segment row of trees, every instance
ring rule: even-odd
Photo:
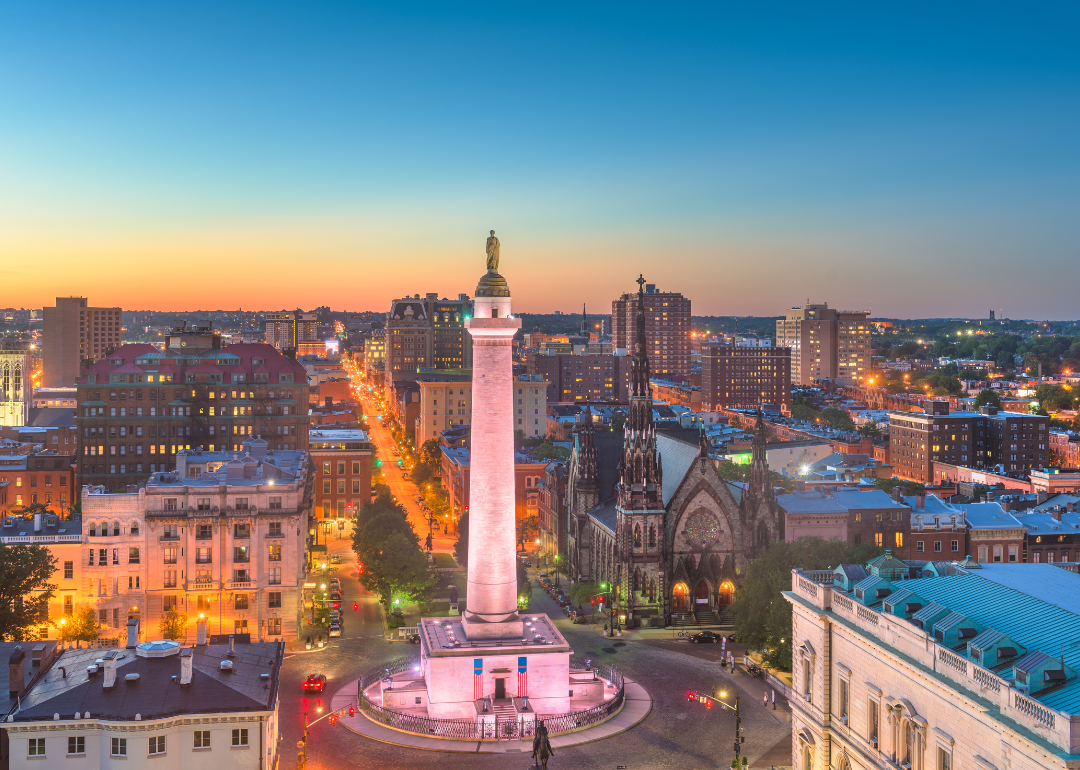
[[[794,419],[812,423],[818,423],[829,426],[835,429],[850,432],[855,432],[856,428],[855,424],[847,413],[834,407],[828,407],[823,410],[818,409],[806,399],[797,396],[793,401],[791,407],[791,414]]]
[[[891,359],[948,357],[993,360],[999,368],[1011,369],[1019,362],[1035,371],[1041,363],[1045,374],[1055,374],[1065,370],[1080,371],[1080,336],[1034,336],[1026,337],[1009,333],[981,335],[970,335],[954,324],[935,328],[927,327],[919,333],[928,338],[936,338],[932,344],[921,344],[914,340],[879,338],[874,341],[874,353]]]
[[[380,488],[375,499],[361,508],[354,520],[353,549],[364,567],[358,579],[364,588],[377,594],[388,613],[395,600],[404,603],[416,602],[422,610],[434,592],[436,580],[426,556],[420,547],[419,538],[408,521],[404,508],[393,500],[387,488]]]

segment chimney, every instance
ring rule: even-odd
[[[892,489],[892,496],[894,500],[898,502],[902,501],[904,488],[898,485]]]
[[[1055,506],[1050,512],[1053,519],[1060,522],[1062,519],[1062,506]]]
[[[202,646],[207,645],[207,620],[203,617],[201,615],[197,622],[197,645]]]
[[[116,663],[117,651],[113,650],[107,653],[103,656],[104,662],[104,666],[103,689],[110,689],[115,686],[116,676]]]
[[[923,509],[925,506],[925,500],[926,496],[924,492],[917,492],[915,496],[916,507],[919,509]]]
[[[234,635],[229,635],[229,643],[230,647],[228,655],[230,657],[235,657],[235,650],[234,646],[235,642]]]
[[[800,492],[805,491],[805,481],[801,479],[796,480],[795,491]]]
[[[139,636],[139,620],[136,618],[129,618],[127,625],[127,631],[126,648],[132,649],[137,648]]]
[[[17,645],[14,649],[9,658],[9,698],[17,698],[21,696],[25,690],[25,653],[21,646]]]
[[[182,685],[190,685],[192,680],[193,670],[193,648],[186,648],[180,651],[181,673],[179,683]]]
[[[1049,499],[1049,495],[1047,491],[1037,491],[1036,496],[1036,503],[1041,504],[1045,502]]]
[[[39,512],[34,514],[33,523],[33,528],[35,533],[39,533],[42,528],[42,514]]]
[[[1068,502],[1065,507],[1067,512],[1074,512],[1075,508],[1075,504],[1072,502]]]
[[[1005,512],[1010,512],[1012,507],[1011,499],[1002,498],[1000,504],[1002,508]]]

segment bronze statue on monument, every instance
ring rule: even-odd
[[[499,256],[500,244],[498,239],[495,235],[495,231],[491,230],[486,242],[487,266],[488,271],[494,273],[498,273],[499,261]]]

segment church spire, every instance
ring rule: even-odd
[[[588,327],[588,320],[587,316],[585,303],[583,303],[582,324],[581,330],[581,334],[585,339],[586,345],[589,341],[590,337]]]
[[[751,450],[751,459],[747,489],[747,498],[757,502],[770,500],[774,491],[769,476],[767,453],[767,445],[768,435],[760,408],[757,413]]]
[[[577,427],[579,447],[579,458],[576,473],[578,485],[587,488],[598,487],[598,459],[595,444],[595,430],[590,406],[586,405],[583,422]]]
[[[650,380],[650,370],[647,349],[645,314],[645,295],[643,289],[645,279],[639,275],[638,283],[639,287],[636,312],[636,331],[632,359],[630,381],[630,411],[628,425],[632,430],[644,430],[652,426],[652,400]]]
[[[660,459],[657,450],[655,429],[652,416],[653,406],[645,329],[645,295],[643,289],[645,281],[640,275],[636,321],[636,335],[631,363],[629,413],[625,428],[620,484],[620,506],[625,510],[656,510],[662,508]]]

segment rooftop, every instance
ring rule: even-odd
[[[239,643],[235,644],[235,656],[230,657],[228,643],[193,647],[193,671],[190,685],[180,685],[181,656],[157,657],[138,657],[135,650],[65,649],[47,674],[22,698],[21,708],[14,716],[14,721],[52,720],[55,713],[62,719],[73,719],[77,712],[85,718],[117,720],[151,719],[190,714],[271,710],[277,697],[278,675],[284,655],[284,645],[277,643]],[[116,654],[116,685],[108,690],[103,687],[104,659],[108,654]],[[220,663],[227,660],[231,662],[231,671],[221,670]],[[137,682],[128,681],[128,675],[138,673]],[[88,668],[96,665],[99,669],[92,675]]]

